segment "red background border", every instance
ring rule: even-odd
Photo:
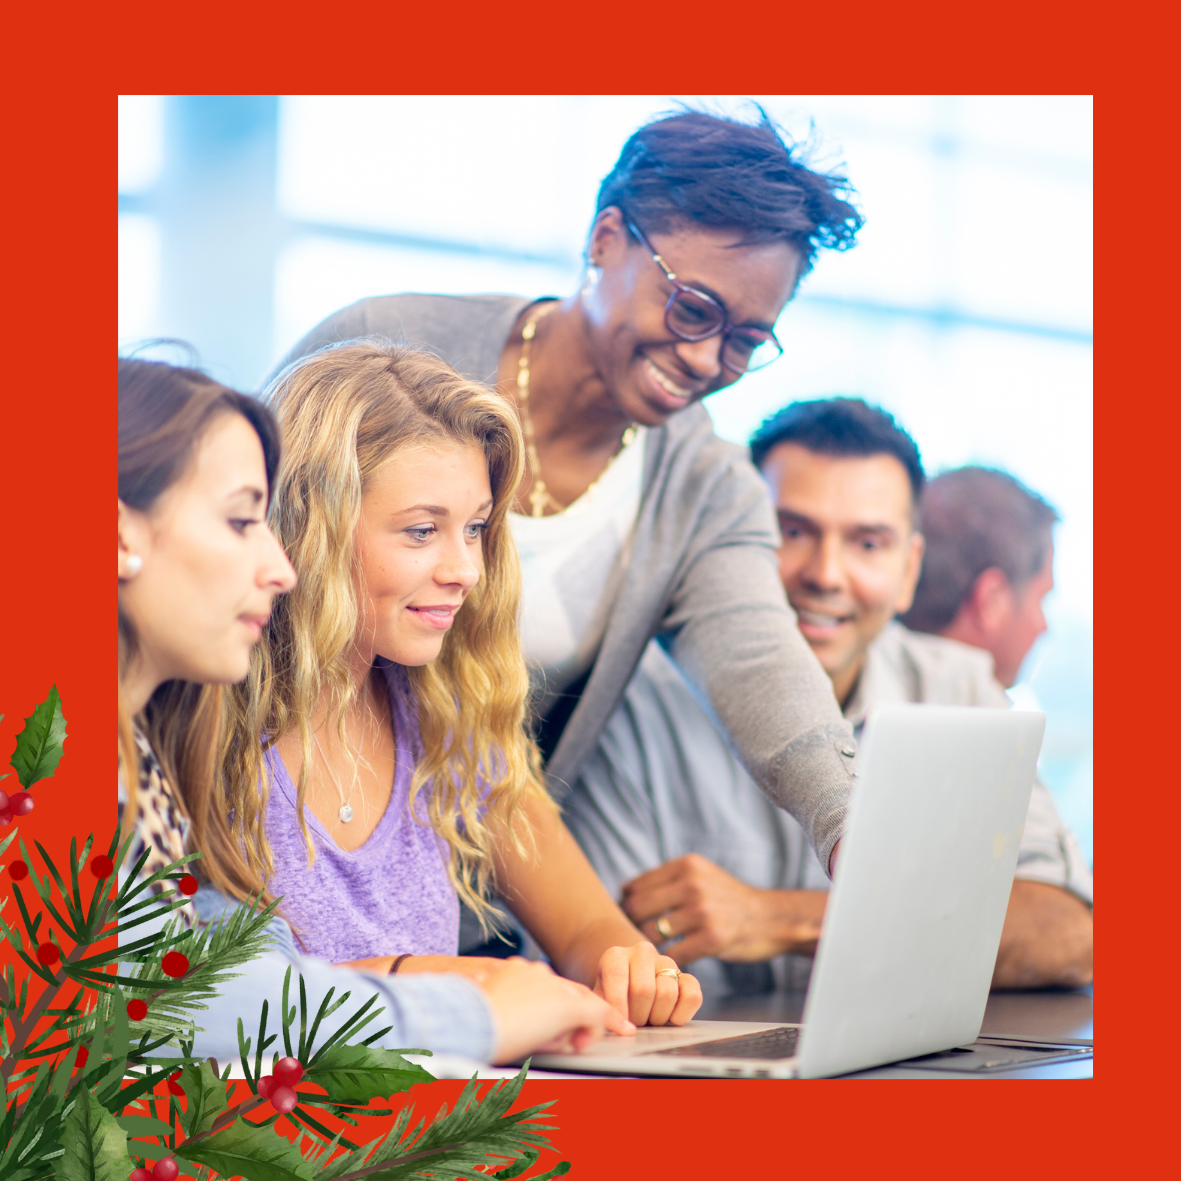
[[[1104,880],[1100,1056],[1094,1083],[961,1090],[948,1081],[835,1091],[812,1084],[594,1080],[528,1083],[528,1100],[558,1099],[556,1141],[581,1178],[730,1177],[799,1172],[979,1176],[1147,1171],[1163,1144],[1174,1070],[1159,1050],[1176,987],[1175,920],[1154,913],[1150,900],[1170,898],[1162,856],[1178,826],[1166,665],[1176,648],[1168,602],[1175,545],[1161,518],[1177,501],[1169,454],[1175,435],[1177,384],[1162,363],[1177,264],[1169,229],[1175,132],[1163,127],[1167,46],[1171,40],[1147,5],[1124,5],[1116,18],[1064,5],[809,7],[748,3],[738,10],[699,5],[480,10],[353,6],[345,19],[273,5],[123,6],[74,14],[60,6],[10,18],[5,147],[7,380],[0,401],[0,485],[5,521],[0,596],[4,625],[0,757],[6,757],[21,718],[57,682],[70,728],[65,757],[21,831],[64,853],[70,834],[108,833],[114,822],[115,604],[98,541],[115,475],[116,410],[109,357],[116,334],[115,145],[117,92],[330,91],[690,91],[1072,93],[1097,91],[1098,298],[1096,532],[1097,830],[1118,835],[1125,866]]]

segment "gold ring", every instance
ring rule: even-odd
[[[667,968],[656,971],[656,976],[670,976],[679,980],[682,974],[681,970],[674,968]]]
[[[667,915],[661,915],[656,921],[655,928],[658,933],[665,940],[672,938],[673,934]]]

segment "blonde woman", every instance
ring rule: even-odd
[[[224,687],[247,676],[252,650],[273,607],[294,586],[295,574],[266,523],[266,508],[279,456],[278,430],[270,413],[257,402],[218,384],[197,370],[125,358],[119,362],[119,616],[120,788],[125,822],[136,838],[127,867],[149,854],[141,872],[147,877],[193,850],[205,855],[192,865],[201,887],[179,915],[187,925],[211,921],[262,890],[262,881],[242,856],[215,791]],[[351,992],[355,1003],[376,997],[388,1026],[380,1044],[388,1048],[419,1047],[486,1060],[511,1061],[542,1047],[577,1046],[610,1028],[627,1031],[622,1017],[584,987],[558,978],[541,965],[507,963],[478,983],[455,974],[397,978],[334,967],[298,952],[287,923],[274,921],[270,952],[236,969],[196,1037],[197,1055],[233,1060],[238,1056],[237,1020],[252,1028],[265,999],[275,1011],[289,967],[298,971],[313,1006],[332,989]]]
[[[265,398],[282,424],[285,458],[272,512],[273,525],[300,578],[292,594],[277,602],[238,702],[226,777],[227,803],[250,863],[267,882],[308,951],[331,961],[402,973],[451,969],[480,978],[497,962],[456,956],[460,899],[484,916],[492,883],[563,975],[592,987],[635,1024],[685,1023],[701,1004],[698,983],[648,942],[612,901],[565,828],[537,776],[535,752],[524,726],[528,679],[518,635],[519,567],[506,518],[523,474],[523,446],[515,412],[507,401],[431,356],[368,340],[331,347],[296,364],[277,379]]]

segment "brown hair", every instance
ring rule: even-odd
[[[911,629],[935,634],[952,623],[982,571],[999,567],[1015,591],[1019,591],[1041,570],[1049,553],[1053,524],[1059,520],[1057,512],[1045,500],[1003,471],[973,465],[942,473],[927,483],[920,504],[921,529],[926,541],[922,571],[911,609],[900,618]]]
[[[139,359],[120,358],[118,382],[119,500],[140,512],[149,512],[162,494],[186,473],[201,439],[215,420],[230,413],[242,414],[256,431],[263,449],[268,489],[273,485],[280,459],[279,433],[272,414],[263,404],[216,382],[199,370]],[[245,861],[213,793],[224,743],[223,687],[172,680],[158,687],[139,716],[131,719],[120,692],[119,719],[120,766],[128,797],[124,826],[130,828],[137,814],[138,757],[133,737],[136,724],[143,731],[183,805],[190,821],[190,846],[205,855],[194,867],[218,889],[242,899],[257,894],[262,886]],[[119,603],[119,664],[120,686],[138,647],[135,629]]]

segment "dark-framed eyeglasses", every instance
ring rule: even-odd
[[[720,356],[721,363],[732,372],[740,374],[760,369],[778,359],[784,351],[775,334],[758,328],[730,326],[726,309],[714,298],[707,293],[681,283],[635,224],[625,215],[624,222],[628,230],[647,251],[664,273],[674,289],[666,305],[664,318],[668,330],[683,341],[696,342],[719,335],[723,337]]]

